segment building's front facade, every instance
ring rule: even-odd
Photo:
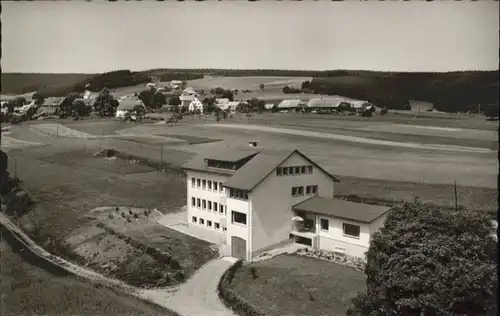
[[[318,197],[327,201],[333,199],[335,178],[318,165],[297,150],[279,152],[252,148],[242,150],[229,149],[208,157],[198,156],[184,166],[188,178],[187,189],[187,207],[188,225],[197,225],[224,234],[227,247],[232,256],[246,260],[250,260],[259,254],[279,244],[291,240],[316,248],[336,250],[329,243],[329,239],[339,240],[340,236],[334,234],[336,225],[333,219],[329,221],[333,226],[331,230],[322,231],[318,229],[308,233],[298,228],[294,219],[299,218],[304,221],[299,215],[312,217],[314,228],[322,222],[316,213],[310,213],[310,205],[305,205],[306,212],[296,208],[296,206]],[[366,237],[361,239],[361,247],[366,246]],[[326,218],[334,213],[328,212],[322,216]],[[361,252],[351,247],[356,254]],[[315,204],[311,209],[315,211]],[[303,241],[309,238],[309,242]]]

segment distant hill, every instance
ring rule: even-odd
[[[22,94],[60,85],[68,85],[75,84],[96,75],[94,74],[80,74],[72,73],[65,74],[29,73],[1,73],[1,94]]]
[[[2,94],[20,94],[35,90],[37,96],[46,97],[52,97],[65,96],[71,92],[84,92],[86,84],[90,84],[90,90],[95,91],[100,91],[103,87],[113,88],[137,85],[150,81],[149,76],[128,70],[120,70],[99,74],[34,74],[2,73]]]
[[[179,69],[161,68],[135,72],[128,70],[121,70],[100,74],[52,74],[2,73],[2,94],[20,94],[33,91],[37,91],[39,95],[48,96],[62,96],[74,91],[81,92],[87,83],[91,83],[93,91],[98,91],[105,86],[112,88],[132,86],[148,82],[153,75],[162,81],[175,80],[191,80],[201,78],[206,75],[239,77],[252,76],[309,77],[314,78],[301,84],[303,89],[312,93],[319,94],[341,95],[352,98],[370,101],[378,106],[393,109],[401,109],[412,100],[418,100],[432,102],[435,108],[442,111],[451,112],[475,110],[478,104],[498,104],[499,80],[499,71],[472,71],[437,73],[412,73],[351,70],[313,71],[297,70],[280,70],[260,69],[252,70],[230,69]]]

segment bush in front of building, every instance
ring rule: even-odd
[[[219,295],[224,304],[230,308],[239,315],[244,316],[263,316],[266,314],[257,308],[253,306],[238,294],[229,287],[236,271],[242,266],[243,262],[241,260],[237,262],[226,271],[222,277],[219,283],[218,288]]]
[[[365,271],[367,278],[367,293],[360,295],[353,300],[354,306],[347,315],[395,316],[400,315],[496,315],[497,273],[497,258],[496,254],[497,244],[490,215],[459,208],[451,210],[425,206],[417,199],[414,203],[405,202],[401,207],[394,208],[388,215],[384,227],[373,235],[367,255],[367,265]]]

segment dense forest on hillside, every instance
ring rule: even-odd
[[[101,90],[105,87],[110,89],[114,88],[137,85],[151,81],[149,77],[140,73],[135,73],[128,70],[119,70],[87,77],[77,82],[73,83],[69,82],[64,84],[55,85],[37,90],[36,97],[44,98],[54,96],[65,96],[72,92],[83,92],[88,83],[90,86],[90,90],[96,92]]]
[[[450,112],[476,110],[478,104],[498,104],[499,78],[499,71],[473,71],[438,73],[406,73],[351,70],[313,71],[291,70],[268,70],[264,69],[250,70],[226,69],[152,69],[139,72],[133,72],[129,70],[120,70],[97,75],[87,74],[36,74],[2,73],[2,93],[18,94],[35,91],[42,96],[64,96],[71,92],[82,92],[87,84],[91,83],[91,90],[98,91],[104,87],[113,88],[136,85],[148,82],[153,75],[162,81],[199,79],[205,75],[242,77],[243,76],[254,76],[313,77],[311,81],[304,82],[302,86],[303,91],[323,94],[338,95],[369,101],[381,107],[386,107],[390,109],[403,109],[410,99],[432,102],[438,110]]]
[[[370,101],[378,106],[390,109],[403,109],[409,100],[420,100],[434,103],[434,108],[445,112],[476,111],[478,104],[499,104],[499,71],[490,72],[463,72],[441,73],[387,73],[380,75],[365,74],[355,75],[346,75],[323,77],[316,77],[312,81],[303,83],[302,88],[315,93],[346,96],[352,98]]]
[[[56,86],[74,84],[95,76],[95,74],[63,74],[29,73],[5,73],[1,72],[1,90],[2,94],[22,94],[40,90]]]

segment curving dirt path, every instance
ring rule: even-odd
[[[225,306],[219,298],[217,291],[218,284],[225,271],[235,263],[237,259],[230,257],[223,257],[209,262],[197,271],[187,282],[180,286],[176,292],[166,293],[160,289],[154,290],[143,290],[139,295],[143,298],[156,303],[162,306],[166,306],[182,315],[197,316],[203,316],[207,315],[214,316],[235,316],[236,314]]]
[[[181,315],[188,316],[208,315],[219,316],[234,316],[236,315],[220,301],[217,290],[218,283],[225,271],[238,260],[230,257],[225,257],[213,260],[207,263],[203,266],[185,283],[175,287],[151,289],[146,290],[133,287],[117,280],[108,278],[89,269],[84,268],[54,255],[53,255],[38,245],[30,238],[8,218],[2,213],[0,213],[0,224],[12,233],[14,237],[27,247],[29,250],[39,257],[75,275],[109,286],[121,289],[135,296],[152,302],[165,308],[176,312]]]

